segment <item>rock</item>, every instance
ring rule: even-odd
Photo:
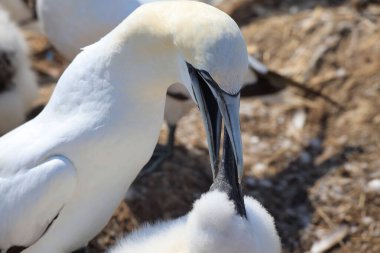
[[[368,186],[368,190],[371,192],[373,192],[380,193],[380,179],[376,179],[372,180],[369,182],[367,186]]]
[[[347,235],[349,231],[348,227],[346,226],[341,226],[339,227],[333,231],[327,234],[320,240],[314,243],[311,248],[310,253],[321,253],[325,252],[329,249],[343,240]]]

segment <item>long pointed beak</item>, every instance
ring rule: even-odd
[[[222,116],[219,109],[218,103],[209,87],[205,84],[203,80],[199,75],[197,70],[192,65],[188,64],[189,73],[192,79],[193,89],[194,96],[195,98],[201,114],[206,131],[210,160],[212,168],[213,176],[215,179],[217,168],[219,164],[219,158],[220,144],[222,124]]]
[[[225,192],[229,198],[234,204],[236,212],[241,216],[246,218],[246,212],[243,195],[242,193],[241,184],[239,183],[238,174],[231,141],[227,132],[226,133],[227,129],[225,128],[225,136],[224,140],[223,149],[222,162],[210,190],[217,190],[221,192]]]
[[[238,173],[239,182],[241,181],[243,170],[243,166],[242,145],[240,127],[239,109],[240,105],[240,94],[231,95],[223,91],[206,71],[196,69],[192,65],[188,64],[189,72],[193,82],[193,92],[201,113],[206,130],[208,144],[209,146],[210,159],[214,177],[215,177],[219,162],[219,157],[222,122],[222,117],[231,142]]]

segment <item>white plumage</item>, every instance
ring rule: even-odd
[[[194,2],[163,2],[144,5],[129,16],[126,20],[100,41],[86,48],[74,60],[61,77],[50,101],[40,115],[0,139],[0,195],[3,199],[0,203],[0,248],[4,251],[13,246],[29,247],[23,253],[40,253],[45,252],[66,253],[82,247],[104,227],[139,171],[151,156],[156,143],[163,118],[166,90],[171,84],[180,83],[192,91],[194,84],[189,73],[188,61],[194,68],[206,70],[226,94],[233,94],[240,90],[240,84],[247,67],[247,53],[245,44],[238,26],[229,16],[210,6]],[[240,144],[240,132],[231,132],[234,143]],[[240,127],[236,115],[230,119],[235,131]]]
[[[31,71],[31,65],[28,56],[28,49],[24,38],[20,30],[9,18],[7,13],[0,7],[0,135],[6,133],[24,122],[26,117],[26,112],[31,108],[33,100],[37,97],[38,91],[35,74]]]
[[[246,219],[236,214],[233,202],[229,199],[225,193],[217,191],[213,191],[205,194],[196,202],[189,214],[176,220],[159,223],[152,225],[148,225],[127,236],[125,239],[121,240],[115,248],[109,251],[109,253],[281,253],[281,247],[280,241],[276,231],[273,219],[269,213],[264,209],[260,203],[251,197],[246,196],[244,199],[247,215]]]

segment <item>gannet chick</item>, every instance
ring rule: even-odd
[[[208,5],[192,1],[176,2],[149,3],[141,6],[112,31],[98,42],[85,48],[74,60],[62,75],[48,104],[37,117],[0,138],[0,245],[1,252],[40,253],[44,252],[67,253],[84,246],[105,226],[136,176],[151,156],[158,138],[163,118],[166,93],[169,86],[176,83],[184,85],[198,106],[205,126],[212,168],[216,172],[218,161],[222,126],[223,122],[229,136],[239,177],[241,177],[243,167],[239,112],[239,93],[244,74],[248,66],[246,45],[237,24],[226,14]]]
[[[195,202],[193,208],[187,216],[171,221],[158,223],[153,225],[147,225],[129,235],[118,243],[109,253],[216,253],[281,253],[281,248],[279,238],[276,231],[272,217],[258,201],[251,197],[244,196],[245,207],[247,214],[247,219],[237,215],[232,201],[230,201],[225,193],[218,191],[211,191],[202,195],[200,199]]]
[[[31,108],[33,100],[37,97],[38,91],[35,74],[31,71],[31,65],[28,56],[28,49],[25,40],[18,27],[9,19],[8,15],[0,5],[0,136],[20,125],[25,121],[27,111]]]
[[[217,253],[281,253],[281,244],[272,217],[258,201],[251,197],[246,196],[242,200],[239,184],[236,177],[237,173],[232,171],[234,161],[230,146],[224,152],[230,154],[224,157],[224,163],[209,192],[202,195],[200,199],[195,202],[191,211],[185,216],[175,220],[158,223],[154,225],[148,225],[132,233],[118,243],[109,253]]]

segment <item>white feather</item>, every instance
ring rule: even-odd
[[[4,177],[0,178],[0,194],[2,197],[2,203],[0,206],[0,213],[4,216],[0,220],[0,244],[5,251],[9,248],[15,245],[29,245],[35,242],[44,232],[49,224],[57,216],[64,205],[73,192],[76,181],[75,169],[69,161],[62,157],[55,157],[50,160],[40,165],[33,168],[26,168],[26,173],[20,173],[11,177]],[[27,216],[24,212],[27,211]]]

